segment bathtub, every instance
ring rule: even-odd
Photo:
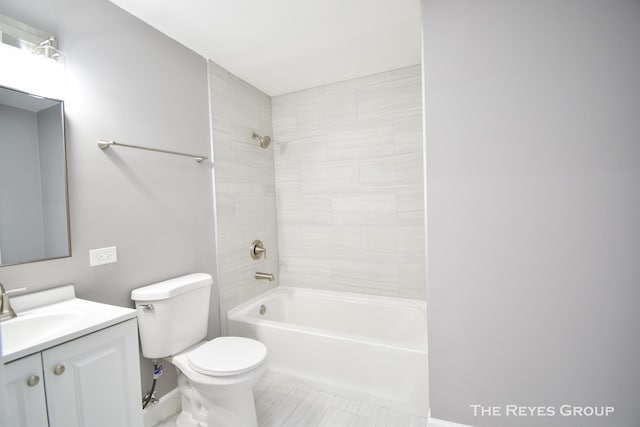
[[[268,368],[272,371],[302,380],[314,387],[328,392],[365,400],[390,408],[426,417],[428,409],[426,302],[415,300],[301,288],[279,286],[227,312],[229,335],[249,337],[263,342],[268,348]]]

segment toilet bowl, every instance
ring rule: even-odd
[[[210,290],[213,280],[209,274],[196,273],[135,289],[130,296],[136,303],[142,352],[145,357],[154,359],[163,358],[175,366],[178,373],[178,387],[181,394],[182,410],[177,419],[177,427],[258,427],[252,388],[266,371],[267,348],[258,341],[242,337],[220,337],[207,341],[202,339],[206,336]]]
[[[182,411],[177,420],[177,427],[208,426],[257,426],[252,388],[262,376],[266,368],[266,347],[258,341],[239,337],[220,337],[207,342],[199,343],[168,359],[178,370],[178,386],[182,396]]]

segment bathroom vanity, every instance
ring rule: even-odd
[[[2,323],[2,361],[5,370],[9,425],[24,426],[91,427],[108,426],[137,427],[143,425],[142,417],[136,312],[132,309],[97,303],[76,298],[73,286],[64,287],[14,298],[13,305],[18,317]]]

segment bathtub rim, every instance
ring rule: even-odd
[[[322,289],[287,286],[278,286],[264,292],[226,312],[227,322],[231,320],[244,322],[253,325],[262,325],[283,330],[296,331],[303,331],[322,336],[343,340],[355,341],[363,343],[369,343],[385,347],[426,354],[428,346],[426,321],[427,317],[427,301],[410,299],[401,297],[373,295]],[[332,298],[338,297],[357,303],[366,303],[372,301],[379,304],[397,307],[398,305],[410,307],[424,312],[425,324],[424,345],[412,345],[408,342],[396,341],[344,332],[331,330],[279,321],[258,318],[249,314],[252,309],[257,308],[259,302],[267,299],[275,294],[284,294],[304,293]]]

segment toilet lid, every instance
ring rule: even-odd
[[[266,347],[262,343],[252,339],[241,337],[218,337],[204,344],[193,351],[189,354],[188,359],[190,367],[195,371],[204,375],[219,376],[225,376],[239,374],[246,372],[261,364],[266,359],[267,351]]]

